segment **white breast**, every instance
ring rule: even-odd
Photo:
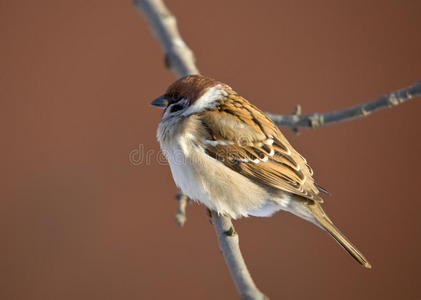
[[[266,205],[270,197],[264,189],[253,183],[245,177],[233,171],[221,163],[205,154],[203,149],[199,145],[192,134],[187,133],[181,134],[177,134],[172,138],[166,138],[162,139],[163,136],[158,129],[158,138],[161,144],[161,147],[169,163],[174,180],[177,186],[188,196],[192,199],[201,202],[210,209],[214,210],[222,214],[226,214],[235,219],[242,216],[254,215],[259,216],[268,216],[282,208],[276,205]]]

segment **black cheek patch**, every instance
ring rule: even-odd
[[[184,106],[179,104],[175,104],[171,106],[170,107],[170,113],[173,113],[183,109],[184,107]]]

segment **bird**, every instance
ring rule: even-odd
[[[258,108],[241,96],[227,84],[198,74],[182,77],[171,84],[163,95],[152,101],[151,105],[164,109],[157,131],[157,139],[170,167],[173,179],[177,187],[188,197],[205,205],[208,209],[233,219],[250,216],[269,217],[279,210],[286,211],[312,223],[328,232],[356,261],[368,269],[372,266],[363,255],[339,230],[333,223],[322,208],[323,199],[319,194],[328,192],[314,182],[312,169],[305,158],[294,149],[271,119]]]

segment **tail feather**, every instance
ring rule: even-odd
[[[307,204],[307,206],[318,223],[317,225],[321,226],[324,229],[349,253],[352,257],[362,265],[367,268],[371,269],[371,265],[359,250],[344,236],[328,217],[317,202]]]

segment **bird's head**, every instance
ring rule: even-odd
[[[165,109],[163,116],[165,118],[176,116],[187,116],[191,114],[200,112],[213,107],[224,97],[231,88],[223,83],[201,75],[189,75],[179,79],[169,86],[165,93],[161,96],[155,99],[151,104],[152,105]]]

